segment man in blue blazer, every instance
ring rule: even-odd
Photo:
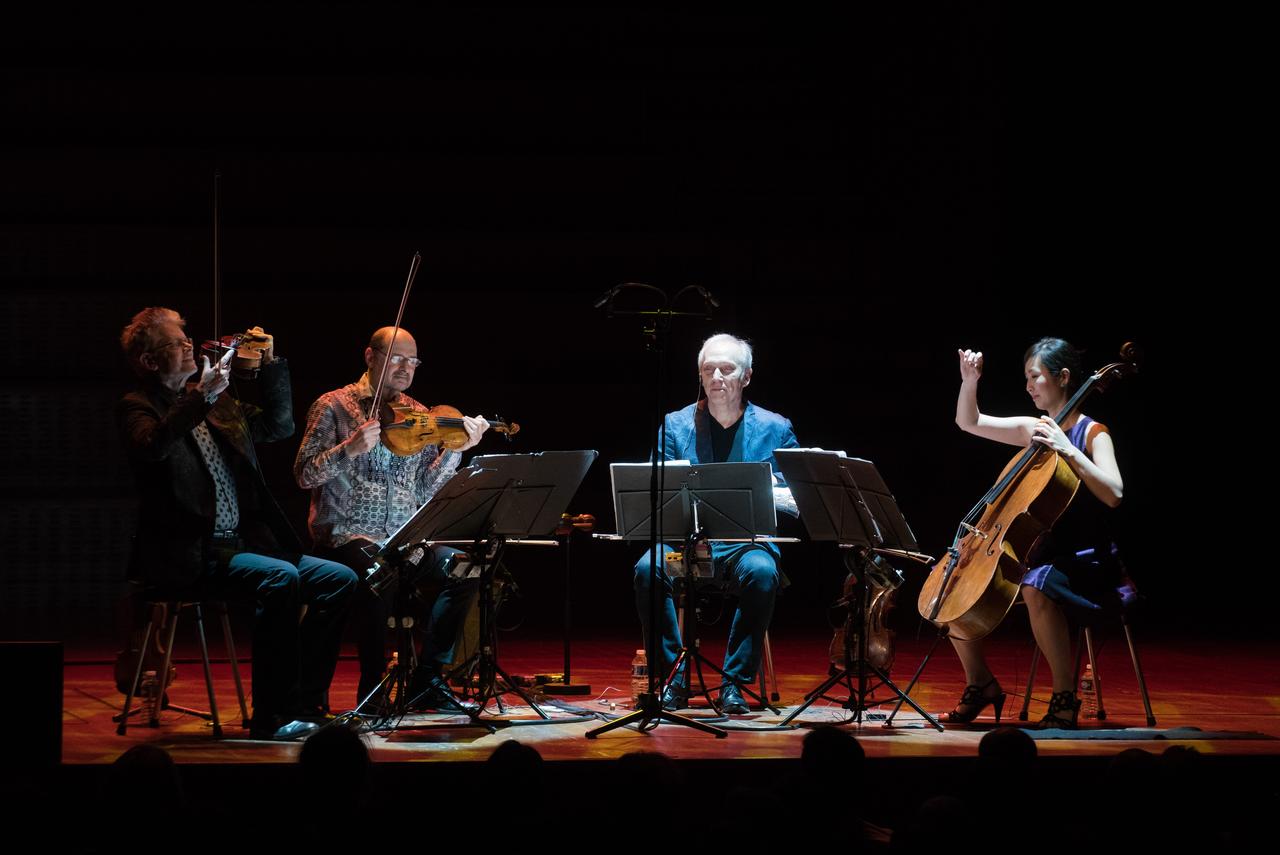
[[[752,347],[745,341],[724,333],[706,339],[697,357],[704,399],[665,417],[664,459],[697,462],[768,462],[777,468],[774,450],[798,445],[789,419],[744,400],[743,392],[752,375]],[[720,705],[726,714],[742,714],[750,711],[738,687],[755,679],[780,580],[777,547],[771,544],[715,544],[710,547],[717,577],[726,581],[739,598],[729,635],[723,668],[731,681],[721,686]],[[682,646],[672,594],[672,581],[663,570],[659,575],[662,589],[660,593],[661,675],[669,673]],[[653,570],[649,551],[635,565],[636,604],[647,639],[649,631],[649,593]],[[688,705],[687,675],[682,674],[662,696],[663,707],[671,711]],[[786,513],[796,514],[793,498],[776,474],[775,505]],[[663,545],[664,554],[672,549]]]

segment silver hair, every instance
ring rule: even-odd
[[[738,361],[739,366],[744,373],[752,369],[753,351],[751,344],[747,341],[727,333],[717,333],[704,341],[697,357],[697,365],[700,372],[708,347],[723,344],[731,344],[737,347],[740,355]]]
[[[137,374],[144,377],[147,373],[140,361],[143,354],[151,351],[159,346],[159,325],[171,322],[177,323],[179,327],[185,327],[186,321],[174,310],[163,307],[148,307],[138,312],[120,334],[120,343],[132,369]]]

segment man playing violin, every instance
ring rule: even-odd
[[[695,463],[728,462],[769,462],[776,467],[775,449],[796,447],[798,443],[789,419],[746,401],[743,394],[752,377],[752,348],[748,342],[725,333],[706,339],[698,355],[700,382],[705,398],[681,410],[667,414],[663,456],[670,460],[689,460]],[[754,681],[780,580],[777,546],[769,543],[713,543],[710,548],[717,578],[726,579],[739,598],[727,643],[723,669],[730,681],[722,685],[719,701],[723,713],[741,715],[750,711],[738,686]],[[665,677],[673,665],[681,647],[670,577],[660,572],[661,673]],[[647,639],[649,630],[649,594],[653,572],[648,551],[635,564],[636,604]],[[688,705],[687,674],[681,674],[663,693],[662,706],[671,711]],[[790,491],[780,483],[774,490],[776,507],[795,516],[796,512]]]
[[[381,424],[378,413],[369,413],[375,398],[375,385],[383,376],[381,402],[426,410],[406,393],[420,364],[416,341],[406,330],[384,327],[374,333],[363,355],[367,370],[356,382],[322,395],[309,409],[305,433],[293,468],[299,487],[312,490],[308,526],[319,551],[366,573],[373,565],[364,548],[385,540],[427,503],[459,467],[462,452],[474,446],[490,425],[482,416],[463,418],[467,441],[458,450],[444,450],[429,444],[415,454],[399,457],[380,442]],[[458,550],[436,545],[419,563],[415,585],[444,585],[428,621],[417,668],[410,686],[410,697],[419,697],[418,707],[457,712],[464,709],[441,677],[441,668],[451,661],[456,633],[477,590],[477,580],[453,580],[449,573]],[[365,584],[356,606],[360,671],[357,701],[364,699],[377,687],[387,666],[387,619],[393,594],[387,587],[376,593]]]
[[[340,563],[304,555],[297,537],[266,488],[252,444],[283,439],[294,432],[287,361],[274,357],[272,345],[264,348],[259,376],[262,408],[240,403],[227,393],[229,378],[223,362],[202,357],[199,368],[181,317],[171,309],[152,307],[139,312],[121,334],[121,345],[140,383],[117,407],[117,424],[138,484],[140,504],[131,575],[169,596],[253,601],[257,607],[253,636],[251,735],[256,738],[295,739],[316,730],[336,664],[342,627],[358,579],[354,571]]]

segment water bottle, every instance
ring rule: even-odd
[[[1079,685],[1079,694],[1081,702],[1081,709],[1083,717],[1087,719],[1097,719],[1097,697],[1095,679],[1091,664],[1086,663]]]
[[[637,649],[631,663],[631,691],[633,708],[639,708],[640,694],[649,692],[647,657],[645,649]]]
[[[158,685],[157,672],[153,670],[148,670],[143,673],[140,691],[143,707],[146,711],[149,722],[158,720],[159,714],[161,692]]]

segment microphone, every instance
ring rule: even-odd
[[[600,309],[612,300],[624,286],[618,285],[611,288],[607,291],[593,303],[593,309]]]

